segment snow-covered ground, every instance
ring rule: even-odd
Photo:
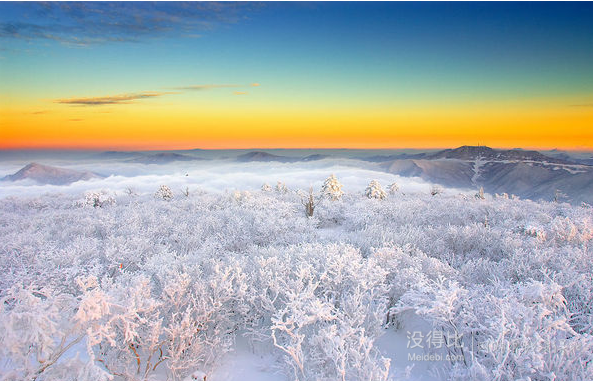
[[[428,190],[387,192],[386,199],[368,199],[360,192],[347,191],[338,201],[313,197],[317,204],[312,217],[305,216],[306,193],[289,186],[287,190],[210,192],[191,187],[187,195],[177,189],[154,196],[160,184],[154,184],[154,192],[137,195],[117,192],[8,197],[0,200],[0,380],[184,380],[203,371],[208,381],[369,380],[593,380],[593,248],[593,220],[591,207],[503,198],[476,199],[472,194],[443,193],[431,196]]]

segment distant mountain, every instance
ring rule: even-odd
[[[105,152],[100,152],[93,155],[93,158],[101,159],[114,160],[119,160],[128,159],[139,156],[140,154],[139,152],[135,152],[113,151],[103,151]]]
[[[300,159],[283,156],[276,155],[261,151],[253,151],[245,154],[239,155],[235,160],[242,162],[270,162],[274,161],[279,162],[294,162]]]
[[[394,160],[415,159],[419,159],[423,158],[428,154],[424,153],[417,153],[413,154],[403,153],[402,154],[386,155],[380,155],[364,157],[359,158],[360,160],[374,162],[382,162]]]
[[[147,164],[166,164],[177,161],[185,161],[204,160],[204,159],[176,153],[170,152],[163,152],[165,153],[145,154],[140,157],[133,159],[127,161],[129,162]]]
[[[593,165],[593,157],[584,157],[580,155],[569,154],[566,152],[555,149],[546,153],[546,155],[551,156],[551,157],[568,161],[575,163],[589,165]]]
[[[427,159],[447,159],[470,160],[475,160],[479,158],[486,161],[524,161],[547,162],[552,162],[562,164],[575,164],[562,158],[557,158],[544,155],[537,151],[530,151],[521,149],[503,150],[494,149],[484,146],[463,146],[455,149],[447,149],[426,156]]]
[[[88,180],[95,178],[99,178],[104,177],[88,171],[80,171],[44,165],[36,163],[30,163],[14,174],[6,176],[0,180],[5,181],[14,181],[30,179],[42,184],[61,185],[66,185],[77,181]]]
[[[330,157],[329,155],[317,154],[312,154],[301,159],[300,161],[313,161],[325,159]]]
[[[451,187],[478,189],[481,185],[489,193],[502,193],[515,194],[525,198],[551,200],[557,189],[568,195],[572,202],[593,202],[593,167],[583,164],[578,164],[563,157],[551,157],[536,151],[518,150],[498,150],[482,146],[465,146],[454,149],[449,149],[426,155],[418,159],[397,159],[380,163],[380,167],[388,172],[404,176],[416,176],[428,181]]]
[[[301,157],[291,157],[272,154],[266,152],[260,151],[253,151],[241,155],[236,158],[237,161],[244,162],[278,162],[289,163],[305,161],[305,162],[321,160],[331,156],[320,154],[312,154],[307,156]]]

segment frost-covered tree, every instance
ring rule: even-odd
[[[304,192],[300,192],[301,200],[301,202],[305,208],[305,215],[308,217],[312,217],[314,213],[315,208],[319,202],[319,198],[317,200],[313,192],[313,189],[314,188],[310,187],[308,194],[304,194]]]
[[[343,185],[339,182],[336,176],[332,173],[325,181],[322,187],[321,193],[322,197],[326,198],[330,200],[335,201],[340,200],[344,193],[342,190]]]
[[[171,189],[166,185],[161,185],[160,187],[155,194],[155,198],[160,199],[167,201],[169,201],[173,199],[173,193]]]
[[[272,187],[269,184],[265,183],[264,183],[261,188],[262,191],[266,192],[270,192],[272,191]]]
[[[399,185],[395,182],[390,185],[389,185],[388,189],[390,194],[395,194],[399,192]]]
[[[98,191],[89,191],[84,194],[84,201],[80,204],[87,206],[91,206],[96,208],[114,205],[116,203],[116,199],[108,192],[104,190]]]
[[[386,198],[387,194],[383,189],[380,184],[377,180],[372,180],[369,184],[365,190],[365,196],[366,196],[371,199],[378,199],[382,200]]]
[[[475,198],[478,199],[484,200],[485,199],[484,190],[482,186],[478,189],[480,190],[475,194]]]
[[[276,192],[280,194],[286,194],[290,191],[289,190],[285,183],[280,181],[278,181],[275,188]]]
[[[135,197],[139,195],[138,194],[136,190],[132,187],[127,187],[125,191],[126,194],[131,197]]]

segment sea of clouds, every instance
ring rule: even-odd
[[[329,158],[315,161],[290,163],[274,162],[240,162],[233,159],[222,159],[176,162],[165,164],[145,164],[108,160],[71,160],[59,159],[36,160],[38,163],[72,169],[90,171],[107,177],[77,182],[64,186],[38,184],[30,180],[11,182],[0,182],[0,197],[15,196],[35,196],[50,193],[82,194],[86,191],[102,189],[118,193],[130,188],[139,193],[154,193],[160,185],[167,185],[175,192],[202,190],[212,192],[222,192],[236,190],[259,190],[265,182],[274,187],[278,181],[285,183],[288,188],[293,190],[300,189],[306,190],[312,186],[315,190],[319,190],[325,179],[334,173],[344,186],[343,191],[350,193],[362,193],[371,180],[377,180],[385,187],[392,183],[396,182],[404,193],[428,192],[432,185],[419,178],[402,177],[384,172],[377,164],[351,158]],[[0,161],[0,177],[14,173],[29,162],[22,160]]]

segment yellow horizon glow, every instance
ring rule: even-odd
[[[499,148],[593,150],[593,108],[579,107],[550,107],[539,105],[487,105],[410,107],[342,108],[300,110],[286,107],[267,110],[241,105],[232,108],[196,107],[180,104],[138,102],[124,105],[85,107],[42,103],[35,105],[3,107],[0,111],[0,149],[114,149],[143,150],[194,149],[314,148],[390,149],[407,148],[449,148],[464,145],[483,145]]]

